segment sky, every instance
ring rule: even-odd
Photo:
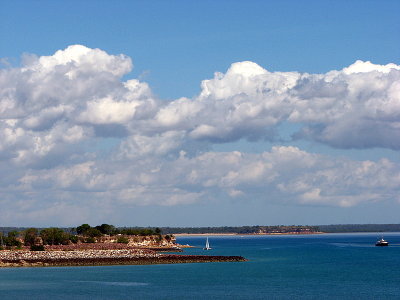
[[[306,225],[370,223],[400,223],[400,32],[400,1],[296,1],[292,0],[274,1],[117,1],[0,0],[0,226],[75,226],[85,223],[95,225],[106,223],[121,226],[187,226]]]

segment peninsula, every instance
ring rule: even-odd
[[[118,229],[111,225],[105,224],[91,228],[87,223],[75,228],[68,232],[59,228],[47,228],[40,230],[32,227],[21,232],[11,231],[7,235],[0,234],[0,267],[37,267],[60,266],[85,266],[108,265],[133,265],[156,264],[194,263],[209,262],[238,262],[247,260],[240,256],[223,256],[170,254],[170,252],[182,252],[183,246],[177,244],[174,236],[169,234],[163,235],[160,229],[148,229],[128,228]]]

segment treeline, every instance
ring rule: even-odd
[[[162,231],[160,228],[150,228],[128,227],[118,228],[113,225],[105,224],[100,225],[93,227],[87,224],[83,224],[75,229],[76,233],[80,235],[84,235],[94,237],[98,237],[102,235],[115,235],[119,234],[126,235],[135,235],[144,236],[157,235],[161,235]]]
[[[100,236],[101,234],[114,235],[120,234],[129,235],[138,235],[142,236],[157,235],[162,234],[162,230],[157,227],[115,227],[114,225],[104,224],[93,227],[87,224],[83,224],[77,227],[50,227],[52,228],[56,228],[65,232],[73,235],[80,234],[85,234],[91,236]],[[26,227],[0,227],[0,235],[7,236],[9,232],[14,232],[21,233],[30,228]],[[36,228],[39,232],[43,230],[48,228],[40,227]]]
[[[160,228],[116,228],[114,225],[104,224],[92,227],[88,224],[83,224],[75,228],[58,228],[54,227],[50,228],[24,228],[6,227],[0,228],[0,250],[8,248],[20,248],[23,246],[29,246],[34,248],[39,245],[62,245],[75,244],[79,242],[84,243],[94,243],[101,237],[105,235],[123,235],[117,240],[120,242],[127,243],[128,239],[123,237],[128,235],[145,236],[156,235],[160,237],[162,232]]]
[[[18,234],[20,234],[16,231],[9,231],[7,234],[7,235],[0,233],[0,250],[2,250],[6,247],[15,247],[20,248],[22,245],[21,241],[18,238]]]
[[[400,232],[400,224],[341,224],[337,225],[322,225],[318,226],[320,230],[320,231],[328,233],[345,233],[368,232]]]
[[[224,227],[163,227],[161,228],[164,233],[169,234],[185,234],[183,233],[191,234],[195,234],[216,233],[238,233],[245,234],[254,233],[255,231],[255,226],[232,227],[226,227],[228,226]]]
[[[117,227],[107,224],[103,224],[93,227],[87,224],[83,224],[75,228],[32,228],[10,227],[0,227],[0,247],[20,247],[23,245],[28,246],[37,243],[40,238],[41,244],[48,245],[63,245],[80,242],[89,243],[95,242],[96,239],[104,235],[121,235],[128,236],[133,235],[140,236],[161,235],[162,233],[167,235],[184,233],[189,234],[225,233],[248,234],[298,233],[312,233],[316,232],[337,233],[366,232],[400,232],[400,224],[348,224],[330,225],[308,226],[293,225],[263,226],[242,226],[236,227],[232,226],[212,227],[145,227]]]
[[[243,234],[255,234],[278,233],[307,233],[318,232],[319,230],[318,226],[313,226],[291,225],[290,226],[284,225],[278,225],[276,226],[248,226],[232,227],[228,226],[220,227],[162,227],[161,230],[166,234],[196,234],[219,233],[226,234],[230,233]]]
[[[161,230],[166,234],[196,234],[219,233],[252,234],[262,234],[285,233],[307,233],[322,232],[329,233],[374,232],[400,232],[400,224],[340,224],[338,225],[328,225],[308,226],[294,225],[286,226],[288,225],[268,226],[249,226],[231,227],[227,226],[221,227],[162,227]]]
[[[29,228],[22,231],[10,231],[6,234],[2,232],[0,234],[0,250],[7,248],[20,248],[23,246],[34,246],[39,244],[44,245],[66,245],[70,243],[78,243],[78,237],[61,229],[57,228],[47,228],[40,230],[36,228]]]

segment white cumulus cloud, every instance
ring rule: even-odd
[[[0,69],[0,166],[2,173],[0,200],[0,217],[11,224],[14,217],[33,221],[51,212],[53,220],[67,220],[64,210],[70,211],[70,217],[85,218],[93,212],[103,216],[134,205],[188,205],[219,198],[246,201],[253,199],[270,203],[348,207],[362,203],[398,200],[400,181],[400,165],[385,158],[375,161],[355,161],[350,159],[325,156],[292,146],[279,146],[279,125],[294,122],[300,128],[293,138],[305,139],[338,148],[353,148],[362,149],[376,147],[400,150],[400,66],[395,64],[381,65],[359,61],[341,70],[333,70],[324,74],[313,74],[294,72],[271,72],[250,61],[233,63],[226,73],[216,72],[213,78],[201,81],[201,93],[195,97],[163,101],[155,97],[147,83],[134,79],[123,81],[122,77],[132,71],[132,60],[124,55],[111,55],[102,50],[73,45],[50,56],[26,56],[22,67]],[[211,152],[212,144],[236,141],[241,139],[256,143],[265,139],[276,142],[276,146],[262,153],[247,153],[238,149],[225,152]]]

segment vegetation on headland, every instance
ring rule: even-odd
[[[48,228],[20,228],[23,230],[6,230],[10,228],[0,228],[0,250],[5,249],[20,249],[28,247],[32,250],[39,251],[44,250],[44,246],[69,245],[87,243],[108,243],[112,242],[120,244],[128,244],[131,242],[141,243],[145,237],[149,240],[147,244],[168,244],[173,240],[173,236],[168,234],[163,236],[160,228],[116,228],[114,225],[104,224],[92,227],[88,224],[83,224],[75,228],[58,228],[54,227]]]
[[[17,248],[18,249],[22,247],[22,243],[18,238],[18,234],[20,234],[16,231],[9,231],[7,236],[3,236],[2,232],[1,234],[0,232],[0,250],[2,250],[6,247],[10,248],[13,247]]]
[[[57,228],[67,233],[74,234],[90,233],[97,235],[99,230],[102,234],[111,235],[121,234],[132,235],[137,235],[146,236],[150,235],[161,234],[162,230],[157,227],[116,227],[113,225],[108,224],[104,224],[93,227],[88,224],[83,224],[77,227],[49,227],[52,228]],[[25,231],[30,228],[24,227],[0,227],[0,234],[6,235],[10,232],[15,232],[19,233]],[[38,227],[36,228],[39,232],[44,229],[48,229],[49,228]]]

